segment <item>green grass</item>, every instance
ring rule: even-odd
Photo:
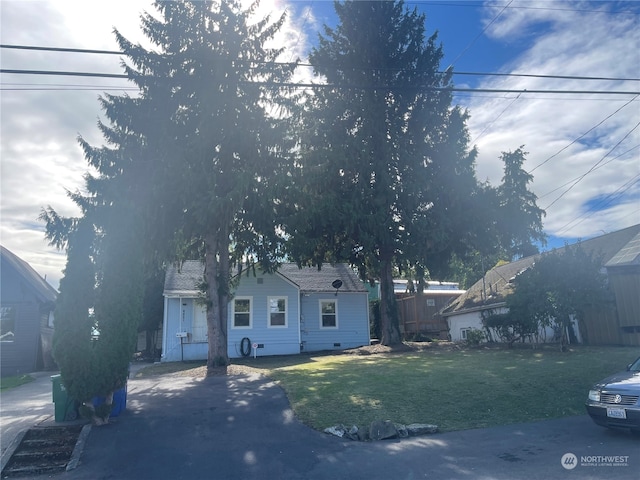
[[[526,349],[485,348],[456,350],[433,348],[418,352],[377,355],[309,355],[247,359],[233,363],[249,366],[278,381],[284,389],[298,418],[307,425],[319,430],[338,423],[364,426],[376,419],[389,420],[400,423],[436,423],[443,432],[549,419],[585,413],[584,404],[588,390],[592,384],[610,374],[623,369],[640,354],[638,347],[586,347],[580,346],[563,353],[558,348]],[[169,364],[167,372],[192,368],[201,364]]]
[[[300,420],[318,430],[340,423],[347,425],[366,425],[375,419],[391,420],[400,423],[432,423],[438,425],[443,432],[549,419],[585,413],[584,404],[588,390],[593,383],[612,373],[622,370],[640,354],[639,348],[613,348],[579,347],[563,354],[556,349],[532,350],[483,349],[456,351],[428,351],[390,355],[353,356],[345,355],[313,357],[305,363],[268,369],[269,375],[278,380],[286,391],[295,412]]]
[[[19,375],[21,376],[1,377],[0,380],[0,390],[7,390],[30,382],[35,379],[29,375]]]

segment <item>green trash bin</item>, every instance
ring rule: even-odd
[[[51,376],[52,384],[52,393],[54,405],[54,418],[56,422],[61,422],[75,420],[78,415],[76,405],[74,400],[70,398],[67,391],[62,383],[61,374]]]

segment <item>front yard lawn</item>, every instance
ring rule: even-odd
[[[287,393],[293,409],[300,420],[316,429],[322,429],[335,424],[366,425],[375,419],[390,420],[399,423],[430,423],[438,425],[443,432],[549,419],[585,413],[584,404],[590,385],[612,373],[622,370],[640,354],[640,349],[628,347],[578,347],[562,354],[557,348],[540,350],[495,348],[462,350],[436,349],[410,353],[365,356],[339,355],[310,357],[307,362],[268,369],[267,375],[278,380]],[[246,363],[259,365],[261,359]]]
[[[415,423],[429,423],[438,425],[441,431],[453,431],[585,414],[584,404],[590,385],[608,375],[625,369],[640,353],[638,347],[597,347],[577,346],[562,354],[556,346],[537,349],[496,347],[472,349],[459,349],[445,346],[400,353],[361,355],[350,354],[304,355],[295,356],[234,359],[229,371],[255,370],[278,381],[286,392],[297,417],[306,424],[318,430],[337,424],[364,426],[377,419],[406,424]],[[188,369],[201,376],[206,370],[201,364],[186,364],[174,363],[143,370],[141,375],[159,374]]]

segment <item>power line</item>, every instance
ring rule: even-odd
[[[491,126],[519,99],[522,94],[518,94],[500,113],[497,117],[488,124],[484,128],[481,133],[474,138],[471,143],[473,146],[477,140],[483,136],[486,131],[488,131]]]
[[[598,81],[640,81],[640,78],[622,78],[618,77],[594,76],[558,75],[519,73],[480,72],[452,71],[453,76],[481,76],[512,77],[535,78],[558,79]],[[87,49],[55,47],[46,47],[36,46],[0,44],[0,48],[27,50],[45,51],[71,53],[107,54],[118,55],[125,55],[124,52],[118,51]],[[256,61],[251,63],[260,65],[269,64],[280,66],[293,66],[315,68],[313,67],[332,68],[340,68],[329,65],[316,65],[305,62],[277,62],[273,61],[267,62]],[[403,71],[401,68],[379,68],[369,67],[365,70]],[[445,71],[436,72],[442,75]]]
[[[544,10],[555,11],[564,11],[586,13],[592,13],[630,15],[640,15],[640,12],[626,11],[610,11],[598,10],[551,7],[537,7],[517,5],[509,6],[510,9]],[[409,0],[405,2],[408,5],[428,5],[454,7],[463,7],[484,8],[487,7],[481,3],[483,2],[473,3],[462,3],[422,0]],[[502,6],[500,5],[486,5],[492,7],[499,8]]]
[[[81,72],[59,71],[35,70],[11,69],[0,69],[0,73],[17,74],[42,75],[65,76],[93,77],[104,78],[117,78],[128,79],[130,76],[123,74],[97,73],[91,72]]]
[[[616,91],[582,90],[554,90],[532,89],[500,89],[478,88],[445,87],[415,86],[371,85],[365,85],[301,83],[263,82],[255,81],[257,82],[245,82],[260,85],[281,88],[332,88],[366,90],[413,90],[436,91],[465,92],[504,93],[516,93],[520,94],[529,93],[562,94],[590,94],[613,95],[640,95],[640,91]],[[124,74],[117,74],[82,72],[58,71],[11,69],[0,69],[0,73],[15,74],[89,77],[129,79],[129,76]]]
[[[54,47],[31,46],[21,45],[16,45],[0,44],[0,48],[15,49],[24,50],[47,51],[57,52],[78,53],[102,54],[115,55],[122,55],[125,53],[118,51],[105,50],[85,49],[74,48]]]
[[[634,101],[639,97],[636,96],[609,115],[593,127],[577,138],[575,139],[557,152],[546,159],[537,165],[531,170],[527,173],[531,174],[534,171],[541,166],[545,164],[575,143],[581,139],[601,125],[607,120],[616,114],[628,105]]]
[[[596,168],[595,167],[594,171],[603,167],[632,151],[640,147],[640,144],[633,147],[601,164]],[[538,197],[539,200],[544,198],[561,189],[570,184],[576,180],[577,180],[581,177],[578,176],[557,187],[542,195]]]
[[[597,162],[586,172],[582,175],[568,188],[551,203],[547,206],[542,209],[546,210],[552,206],[581,181],[589,174],[596,169],[599,164],[613,151],[632,133],[640,126],[640,121],[611,149]]]
[[[592,206],[585,212],[581,215],[575,218],[566,224],[556,232],[559,233],[569,228],[575,228],[587,219],[613,202],[616,198],[621,196],[628,190],[640,181],[640,173],[619,187],[613,192],[602,199]],[[577,220],[581,220],[579,222],[574,224]]]
[[[511,4],[514,0],[510,0],[508,4],[502,8],[502,9],[484,28],[463,50],[451,63],[451,66],[455,65],[455,64],[473,45],[493,24]]]

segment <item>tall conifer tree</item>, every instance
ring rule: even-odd
[[[405,9],[403,2],[349,1],[334,4],[339,21],[335,28],[326,27],[309,58],[317,74],[323,76],[329,86],[315,89],[306,104],[299,165],[295,180],[302,194],[288,229],[291,234],[291,255],[303,263],[321,264],[326,261],[348,260],[359,268],[363,278],[380,278],[382,344],[393,344],[400,341],[392,274],[394,266],[412,268],[420,278],[445,266],[451,253],[468,245],[465,225],[473,216],[473,197],[478,188],[474,170],[475,151],[468,148],[467,113],[452,105],[451,71],[439,72],[443,53],[435,34],[426,38],[424,15]]]
[[[274,85],[289,80],[293,66],[274,63],[282,50],[264,46],[278,33],[284,19],[253,19],[257,3],[243,11],[238,1],[181,1],[154,3],[160,16],[142,15],[142,29],[156,48],[148,50],[133,44],[116,32],[118,43],[127,56],[126,72],[141,89],[140,99],[112,99],[106,110],[114,125],[141,133],[144,148],[139,163],[149,165],[148,182],[152,185],[145,200],[151,242],[167,259],[175,255],[175,247],[193,246],[205,262],[205,277],[209,352],[207,365],[209,374],[227,366],[227,317],[232,266],[249,258],[257,259],[268,270],[275,262],[280,238],[272,217],[275,201],[274,180],[282,175],[288,138],[285,100]],[[121,127],[120,117],[127,114],[130,107],[136,111],[129,126]]]

